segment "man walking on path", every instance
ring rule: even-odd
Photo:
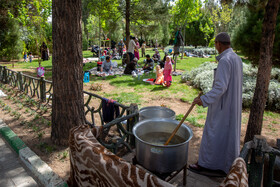
[[[201,174],[206,168],[209,170],[221,170],[227,174],[234,160],[240,154],[240,134],[241,124],[242,102],[242,94],[243,68],[241,58],[235,54],[230,46],[230,38],[228,34],[224,32],[217,34],[215,41],[215,46],[220,55],[216,57],[219,63],[217,69],[214,70],[214,80],[212,90],[200,97],[194,99],[193,104],[197,104],[204,107],[208,107],[208,111],[200,147],[198,163],[190,165],[190,170]]]

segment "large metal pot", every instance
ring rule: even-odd
[[[138,163],[147,169],[153,172],[161,173],[167,173],[175,171],[180,169],[187,164],[188,156],[188,144],[193,135],[192,131],[187,125],[183,124],[181,126],[176,134],[185,140],[181,143],[173,145],[168,145],[166,146],[148,142],[142,139],[145,134],[150,133],[154,133],[156,138],[157,137],[160,139],[159,133],[169,133],[170,135],[179,123],[179,121],[174,120],[170,119],[156,118],[152,118],[154,119],[144,120],[139,122],[135,125],[133,129],[133,133],[136,138],[136,158]],[[167,137],[164,142],[169,138]]]
[[[140,109],[139,114],[139,118],[140,122],[142,120],[156,118],[164,118],[175,119],[175,113],[174,111],[170,109],[165,107],[155,106],[151,106],[149,107],[145,107]]]

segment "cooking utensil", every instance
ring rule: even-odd
[[[169,138],[165,143],[164,145],[168,145],[171,140],[174,136],[180,127],[188,116],[190,112],[191,112],[195,105],[196,104],[192,104],[188,111],[187,112],[184,116],[183,118],[178,125],[174,130]],[[202,94],[202,93],[201,91],[198,96],[199,98]]]
[[[151,119],[143,120],[138,122],[133,128],[133,133],[135,137],[136,159],[139,164],[150,171],[158,173],[167,173],[175,171],[180,169],[187,164],[188,156],[188,148],[189,142],[193,136],[191,128],[184,124],[180,128],[170,144],[166,146],[164,144],[166,140],[174,129],[179,123],[179,121],[166,118],[153,118]],[[174,142],[178,135],[183,141]]]
[[[174,111],[170,109],[165,107],[155,106],[148,106],[150,107],[145,107],[140,109],[139,114],[139,121],[147,119],[156,118],[164,118],[175,119],[176,116]]]

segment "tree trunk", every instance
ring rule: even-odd
[[[53,89],[52,112],[52,124],[51,139],[55,144],[64,145],[68,145],[68,141],[69,131],[72,127],[84,124],[85,122],[83,95],[83,88],[82,41],[82,32],[81,21],[82,5],[81,0],[67,1],[69,0],[52,0],[53,42],[53,61],[52,59],[53,66],[52,73]]]
[[[128,50],[128,46],[130,38],[130,0],[126,0],[126,43],[125,41],[126,45],[126,50]]]
[[[251,108],[249,120],[248,124],[245,138],[245,142],[249,141],[253,139],[254,135],[261,134],[262,127],[263,115],[267,99],[269,85],[272,66],[272,61],[273,45],[275,36],[275,32],[276,20],[278,12],[280,0],[270,0],[266,6],[266,9],[263,22],[262,29],[262,37],[261,41],[259,65],[258,70],[256,86],[253,101]]]
[[[186,40],[185,36],[185,32],[186,24],[184,24],[183,28],[184,26],[183,35],[183,45],[181,57],[181,60],[183,60],[184,54],[184,46],[186,45],[185,42],[185,38]]]
[[[98,18],[99,18],[99,46],[98,57],[99,61],[101,61],[101,57],[100,59],[101,55],[101,23],[100,14]]]

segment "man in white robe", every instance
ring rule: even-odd
[[[215,58],[219,61],[218,66],[214,73],[214,80],[212,90],[200,97],[194,99],[193,103],[204,107],[208,107],[208,110],[200,148],[198,163],[190,165],[190,169],[198,171],[206,168],[212,170],[222,170],[227,174],[235,158],[239,156],[240,150],[240,134],[241,124],[242,102],[242,92],[243,72],[242,59],[234,53],[230,45],[230,36],[226,33],[219,33],[216,37],[215,42],[215,46],[220,55]]]

